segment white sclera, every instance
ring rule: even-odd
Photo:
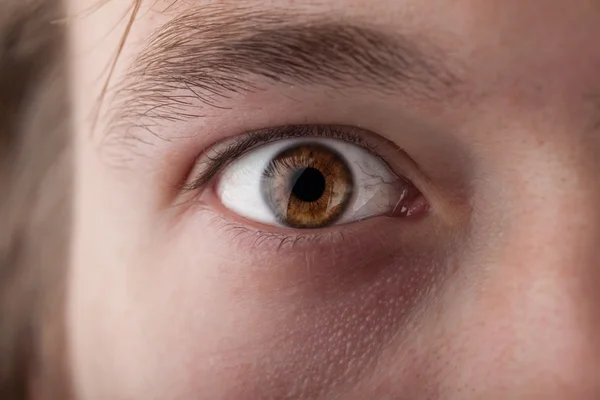
[[[232,211],[245,218],[269,225],[282,226],[263,197],[262,184],[263,173],[273,159],[285,149],[308,143],[318,143],[331,149],[342,156],[349,167],[354,181],[353,193],[345,210],[335,224],[352,222],[384,214],[392,211],[402,198],[405,188],[402,180],[390,170],[383,161],[362,147],[343,140],[327,138],[291,138],[269,143],[252,150],[230,164],[221,175],[217,188],[217,194],[223,205]]]

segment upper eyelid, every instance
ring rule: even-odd
[[[337,125],[286,125],[278,127],[249,132],[239,137],[233,138],[217,144],[203,152],[196,164],[205,164],[199,173],[193,168],[193,178],[190,183],[185,183],[181,189],[183,192],[198,190],[204,186],[230,162],[257,147],[279,139],[311,137],[341,139],[360,146],[387,163],[377,152],[377,145],[365,137],[367,132],[354,127]]]

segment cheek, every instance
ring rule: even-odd
[[[123,384],[158,398],[196,398],[200,392],[206,398],[324,398],[365,384],[388,351],[414,330],[415,318],[446,269],[441,262],[443,255],[428,248],[404,249],[379,239],[359,246],[349,246],[281,254],[239,256],[222,237],[204,235],[190,236],[185,228],[167,246],[151,246],[154,252],[129,271],[135,270],[128,296],[119,308],[131,310],[126,319],[118,325],[119,333],[110,335],[115,349],[111,360],[103,360],[105,369],[110,364]],[[397,380],[409,387],[412,381],[399,376]],[[103,326],[97,332],[106,332],[111,327]],[[430,241],[431,248],[440,248]]]

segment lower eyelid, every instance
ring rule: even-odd
[[[411,218],[400,219],[387,216],[380,216],[353,222],[330,226],[326,228],[299,230],[282,226],[271,226],[258,223],[239,216],[221,205],[214,191],[208,191],[203,196],[200,208],[187,211],[203,213],[202,223],[226,240],[230,241],[235,248],[243,254],[249,254],[264,253],[270,255],[279,252],[315,251],[321,249],[328,252],[333,251],[337,247],[341,252],[349,246],[362,245],[365,241],[365,237],[372,239],[381,235],[381,238],[388,236],[381,233],[382,223],[387,228],[393,223],[396,231],[403,229],[402,224],[415,219]],[[393,246],[399,245],[395,242]],[[411,225],[410,221],[406,226]],[[382,239],[377,239],[380,243]]]
[[[279,232],[255,230],[246,225],[228,220],[221,216],[214,216],[211,222],[211,226],[215,227],[217,233],[228,236],[236,242],[236,245],[244,249],[248,249],[254,252],[259,251],[265,251],[271,253],[274,251],[282,251],[290,249],[299,250],[308,247],[312,249],[321,245],[325,246],[329,248],[333,245],[344,242],[348,237],[348,233],[338,229],[325,232],[287,234]]]
[[[327,246],[342,242],[350,235],[357,231],[355,224],[343,224],[317,229],[299,230],[282,226],[271,226],[252,221],[238,215],[221,204],[213,188],[208,188],[199,200],[192,203],[192,207],[186,212],[197,212],[205,215],[201,220],[217,233],[225,235],[230,240],[234,240],[240,247],[254,251],[267,251],[280,250],[284,248],[299,248],[307,246],[313,247],[320,244]]]

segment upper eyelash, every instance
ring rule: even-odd
[[[209,150],[212,154],[205,154],[203,162],[205,167],[191,182],[183,185],[182,192],[198,190],[203,187],[226,165],[258,145],[263,144],[279,139],[283,139],[299,137],[324,137],[341,139],[360,146],[366,149],[378,157],[375,146],[370,143],[356,132],[357,128],[347,126],[325,125],[288,125],[272,128],[268,128],[255,131],[249,132],[235,139],[223,149],[217,149]]]

